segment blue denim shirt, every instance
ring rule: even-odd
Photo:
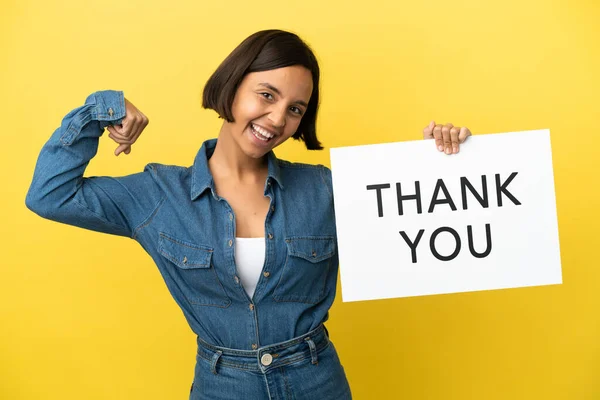
[[[141,172],[121,177],[83,177],[84,170],[97,151],[98,141],[106,126],[120,123],[125,114],[124,92],[107,90],[94,93],[87,98],[84,105],[71,111],[41,150],[26,201],[26,206],[42,217],[92,230],[129,237],[137,241],[154,260],[171,294],[182,310],[192,330],[204,341],[218,346],[247,350],[288,340],[312,330],[328,319],[328,311],[335,297],[338,263],[331,174],[325,166],[293,163],[277,159],[273,152],[268,153],[268,177],[264,186],[264,195],[270,197],[270,206],[265,222],[265,263],[253,297],[249,298],[236,274],[235,257],[236,217],[226,200],[217,195],[208,163],[216,144],[216,138],[204,142],[191,167],[183,167],[150,163]]]

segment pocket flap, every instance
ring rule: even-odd
[[[288,247],[289,253],[290,255],[302,258],[314,263],[322,261],[332,256],[335,251],[335,245],[334,238],[330,236],[325,237],[290,237],[285,240]]]
[[[211,260],[213,249],[208,247],[196,245],[170,236],[160,232],[158,249],[161,254],[179,267],[185,269],[206,268],[210,268]]]

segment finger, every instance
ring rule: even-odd
[[[131,145],[135,143],[141,134],[142,130],[140,129],[130,140],[128,144]]]
[[[131,145],[130,140],[126,139],[117,138],[111,134],[107,135],[114,141],[118,144]]]
[[[433,121],[431,121],[428,126],[424,128],[423,133],[423,138],[426,139],[433,139],[433,129],[435,126],[435,122]]]
[[[118,124],[116,127],[117,132],[121,135],[126,137],[130,137],[132,129],[135,122],[135,119],[130,116],[125,118],[120,126]]]
[[[141,132],[140,127],[141,129],[142,119],[132,122],[129,126],[132,131],[131,134],[127,135],[120,134],[117,132],[113,134],[112,131],[109,135],[112,139],[121,144],[133,144]]]
[[[108,125],[106,129],[108,130],[110,134],[117,135],[118,135],[118,133],[114,125]]]
[[[144,128],[148,125],[149,121],[148,119],[142,112],[138,111],[138,114],[135,119],[135,125],[133,129],[132,127],[132,132],[131,136],[135,136],[137,134],[139,137],[139,132],[143,131]]]
[[[133,143],[134,140],[132,140],[138,132],[141,122],[141,118],[137,117],[132,120],[131,124],[131,128],[129,133],[126,137]]]
[[[141,117],[137,116],[132,119],[130,127],[130,130],[127,136],[130,139],[134,137],[138,131],[141,123]]]
[[[459,140],[458,138],[460,130],[460,127],[452,127],[450,130],[450,134],[452,145],[452,153],[455,154],[459,152]]]
[[[458,137],[459,142],[462,143],[470,136],[472,135],[471,131],[467,128],[466,127],[462,127],[460,130]]]
[[[452,152],[452,144],[450,134],[450,130],[453,126],[453,125],[449,123],[443,126],[442,127],[442,137],[444,148],[444,150],[446,154],[451,154]]]
[[[144,119],[139,121],[139,126],[138,124],[137,129],[133,136],[131,138],[131,144],[133,144],[139,137],[147,125],[148,121],[147,119]]]
[[[117,156],[122,152],[125,151],[126,154],[130,154],[129,153],[131,149],[130,145],[126,144],[120,144],[115,150],[114,154]],[[126,149],[129,149],[127,152]]]
[[[434,129],[433,130],[433,135],[435,140],[436,146],[440,152],[444,150],[442,135],[442,125],[435,125]]]
[[[149,120],[145,115],[140,112],[140,119],[138,127],[138,131],[135,136],[138,137],[141,133],[147,126],[149,122]]]
[[[111,125],[112,129],[114,132],[119,134],[122,135],[124,134],[124,129],[123,124],[125,121],[126,120],[122,120],[120,124],[117,124]]]
[[[115,127],[113,126],[108,126],[107,129],[109,131],[109,135],[112,139],[116,141],[116,139],[123,140],[127,140],[127,137],[119,133]]]

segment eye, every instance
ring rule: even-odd
[[[294,113],[298,115],[302,116],[302,110],[300,108],[296,107],[291,107],[290,110]]]
[[[263,92],[259,94],[266,99],[271,100],[273,99],[273,97],[270,93],[266,92]]]

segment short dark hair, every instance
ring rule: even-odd
[[[317,60],[313,52],[307,44],[294,33],[278,30],[264,30],[255,33],[248,37],[229,54],[208,80],[203,90],[203,108],[216,110],[219,116],[229,122],[235,122],[231,110],[236,92],[242,80],[248,73],[271,70],[284,67],[298,65],[305,67],[312,73],[313,87],[308,105],[297,130],[292,137],[297,140],[303,140],[308,150],[319,150],[323,148],[316,134],[316,120],[319,103],[319,84],[320,72]]]

